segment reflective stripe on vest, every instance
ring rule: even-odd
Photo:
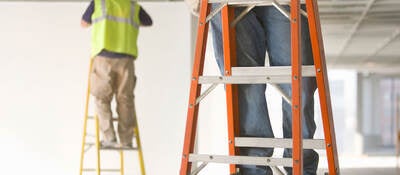
[[[134,17],[133,19],[135,12],[135,5],[133,4],[131,6],[131,14],[129,18],[125,18],[108,15],[107,13],[105,0],[101,0],[101,4],[102,16],[96,18],[92,20],[93,25],[94,24],[102,21],[107,19],[108,20],[123,23],[129,24],[130,25],[137,29],[139,28],[139,24],[135,22]],[[131,3],[136,3],[137,2],[133,2]]]

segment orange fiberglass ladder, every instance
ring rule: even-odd
[[[180,175],[196,175],[209,163],[221,163],[230,164],[230,174],[237,174],[237,164],[243,164],[265,166],[270,166],[276,170],[276,166],[284,166],[293,167],[293,175],[299,175],[303,174],[303,149],[326,149],[329,175],[340,175],[331,104],[325,59],[318,9],[317,0],[305,0],[307,13],[300,9],[300,0],[286,0],[286,4],[291,6],[289,13],[275,0],[201,0],[196,46],[188,109],[184,144],[181,164]],[[236,47],[235,26],[236,22],[255,6],[264,6],[273,5],[291,21],[291,55],[292,65],[284,67],[236,67]],[[269,84],[292,83],[292,98],[283,98],[290,101],[292,106],[292,139],[252,138],[237,137],[239,132],[239,125],[237,89],[237,84]],[[219,84],[225,84],[227,110],[229,156],[194,154],[194,148],[199,106],[199,102]],[[301,110],[301,81],[303,76],[316,76],[325,139],[302,139]],[[212,17],[221,10],[222,19],[224,64],[224,76],[202,76],[203,72],[209,22]],[[274,147],[293,148],[292,158],[282,158],[238,156],[238,147]],[[308,18],[314,63],[314,66],[302,66],[300,44],[300,14]],[[247,6],[246,10],[235,19],[234,6]],[[212,84],[210,88],[201,94],[201,84]],[[219,7],[211,12],[211,3],[220,3]],[[203,164],[192,171],[192,162]]]

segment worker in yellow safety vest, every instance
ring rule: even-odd
[[[103,137],[101,143],[103,147],[115,147],[128,148],[132,147],[132,141],[136,124],[136,116],[133,91],[136,83],[136,79],[134,67],[134,61],[138,55],[137,40],[140,26],[152,26],[152,20],[146,11],[139,5],[137,1],[125,0],[92,0],[82,17],[81,26],[86,28],[92,25],[92,34],[91,45],[92,43],[91,56],[94,58],[91,73],[90,92],[95,97],[96,111],[99,117],[99,123],[101,132]],[[118,119],[118,126],[119,144],[117,141],[112,119],[111,102],[114,95],[116,96]]]

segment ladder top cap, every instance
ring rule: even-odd
[[[273,5],[271,4],[275,1],[273,0],[208,0],[209,3],[227,3],[231,5],[245,5],[252,4],[269,5]],[[292,1],[290,0],[274,0],[278,3],[284,4],[288,4]],[[305,3],[305,0],[300,0],[301,3]]]

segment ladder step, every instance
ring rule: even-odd
[[[136,147],[127,148],[111,147],[104,147],[100,146],[100,149],[103,150],[118,150],[116,151],[120,150],[133,151],[138,150],[138,148]],[[84,143],[86,144],[84,145],[93,146],[96,144],[92,142],[87,142],[89,143]]]
[[[260,84],[271,83],[275,84],[284,83],[291,83],[291,66],[274,66],[272,67],[232,67],[232,76],[203,76],[199,77],[199,84]],[[316,77],[314,65],[310,66],[302,66],[302,77]]]
[[[199,78],[199,84],[259,84],[272,83],[276,84],[285,83],[290,83],[292,79],[288,76],[202,76],[200,77]]]
[[[189,157],[189,161],[192,162],[202,162],[215,163],[232,164],[249,165],[270,166],[281,166],[292,167],[292,159],[290,158],[277,158],[265,157],[243,156],[234,156],[212,155],[190,154]]]
[[[100,169],[100,171],[109,172],[120,172],[120,169]],[[85,168],[87,169],[83,169],[83,171],[94,172],[92,171],[97,171],[97,169],[93,168]]]
[[[136,147],[126,148],[112,147],[100,147],[101,150],[109,150],[114,151],[112,150],[116,151],[120,151],[122,150],[127,151],[135,151],[139,149]]]
[[[289,76],[290,78],[291,74],[292,70],[291,71],[291,66],[271,66],[269,67],[232,67],[232,75],[235,76],[248,76],[252,75],[259,76]],[[316,77],[315,68],[313,65],[308,65],[306,66],[302,66],[302,76],[305,77]]]
[[[263,138],[243,137],[236,137],[235,140],[235,146],[238,147],[253,147],[268,148],[266,147],[275,148],[275,147],[282,148],[292,148],[292,139],[272,138]],[[303,148],[306,149],[325,149],[325,140],[323,139],[303,139]]]

